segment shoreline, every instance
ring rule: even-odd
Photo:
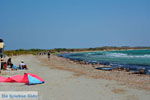
[[[101,61],[93,60],[89,60],[83,59],[86,57],[81,58],[83,57],[79,57],[77,56],[77,58],[73,56],[73,59],[71,55],[78,54],[83,53],[85,52],[74,52],[70,53],[61,53],[56,56],[61,57],[75,62],[76,63],[88,65],[88,64],[92,64],[93,66],[98,65],[103,65],[103,67],[98,67],[95,69],[108,71],[113,70],[120,70],[118,71],[123,70],[129,72],[131,72],[135,74],[141,74],[150,75],[150,66],[148,65],[143,65],[128,63],[130,64],[126,63],[118,63],[120,62],[116,63],[118,62],[115,63],[107,61]],[[128,51],[132,50],[130,51],[135,50],[133,51],[138,50],[150,50],[148,49],[129,49],[127,50],[110,50],[111,51]],[[92,51],[95,52],[101,52],[99,51]],[[91,53],[93,52],[89,52],[87,53]],[[108,50],[106,50],[106,51],[110,51]]]
[[[53,55],[51,57],[52,61],[48,61],[46,56],[37,56],[39,60],[45,63],[49,66],[54,66],[51,68],[60,69],[58,70],[63,70],[71,72],[74,72],[74,76],[76,77],[85,76],[89,78],[95,79],[99,79],[114,80],[120,82],[122,83],[120,84],[131,86],[129,87],[135,88],[147,90],[150,90],[150,77],[149,75],[139,74],[132,74],[131,72],[121,71],[116,70],[108,71],[98,70],[94,68],[97,67],[105,67],[103,66],[108,67],[105,65],[100,65],[96,66],[90,65],[86,65],[78,63],[75,62],[65,58],[60,57]]]
[[[33,85],[29,86],[21,83],[0,83],[0,91],[36,91],[40,94],[38,100],[47,100],[51,99],[56,100],[93,100],[91,99],[98,100],[149,100],[150,96],[150,77],[143,75],[139,75],[139,76],[127,73],[128,72],[112,71],[102,71],[94,69],[92,66],[88,65],[84,65],[75,63],[66,59],[58,57],[54,55],[51,56],[50,60],[48,60],[47,56],[22,55],[20,56],[16,56],[12,57],[12,62],[16,65],[21,61],[19,60],[24,60],[25,62],[28,66],[29,70],[6,71],[3,71],[3,75],[1,73],[0,76],[4,76],[8,77],[14,75],[22,75],[25,73],[31,73],[35,74],[39,76],[45,80],[45,84]]]

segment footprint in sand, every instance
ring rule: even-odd
[[[112,92],[116,94],[125,94],[126,92],[126,90],[119,88],[115,89],[113,89]]]

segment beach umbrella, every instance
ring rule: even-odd
[[[23,81],[24,75],[17,75],[9,77],[10,78],[16,82],[23,83],[25,83]]]
[[[42,78],[34,74],[29,73],[25,73],[23,78],[22,81],[23,82],[30,85],[39,84],[41,84],[45,82]]]
[[[34,74],[28,73],[23,74],[25,75],[17,75],[9,77],[6,77],[0,76],[0,82],[11,82],[9,83],[15,82],[29,84],[27,85],[41,84],[45,82],[42,78]]]
[[[9,77],[3,82],[10,82],[11,83],[16,81]]]
[[[4,82],[7,78],[2,76],[0,76],[0,82]]]
[[[11,79],[13,78],[7,77],[0,76],[0,82],[15,82],[15,80]]]

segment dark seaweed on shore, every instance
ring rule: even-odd
[[[119,70],[124,70],[129,71],[136,74],[145,74],[150,75],[150,66],[146,65],[142,65],[128,64],[123,64],[115,63],[104,61],[97,61],[87,60],[80,58],[77,57],[77,58],[74,56],[79,56],[79,55],[82,56],[82,54],[77,54],[77,55],[72,53],[73,54],[69,53],[66,53],[62,54],[58,54],[57,56],[65,58],[76,62],[82,62],[82,64],[91,64],[93,65],[98,64],[103,65],[110,66],[112,67],[103,67],[95,68],[99,70],[104,70],[109,71],[118,69]]]

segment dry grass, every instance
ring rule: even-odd
[[[112,92],[118,94],[123,94],[127,91],[126,90],[119,88],[117,89],[113,89]]]

